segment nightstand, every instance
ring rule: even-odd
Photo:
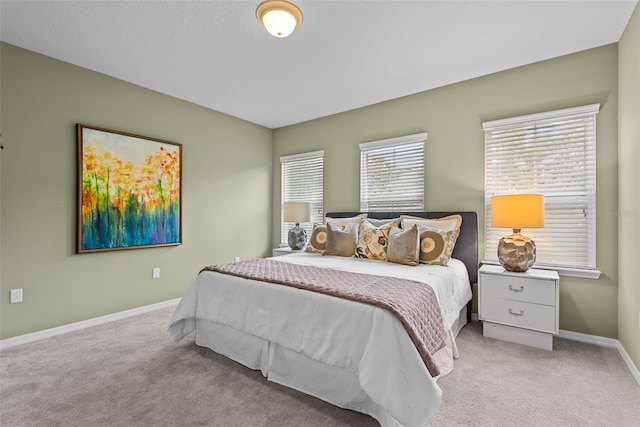
[[[479,319],[483,321],[483,335],[489,337],[531,346],[549,350],[553,350],[553,336],[559,332],[559,277],[556,271],[546,270],[530,269],[523,273],[506,271],[501,266],[489,265],[484,265],[480,268],[478,283]]]
[[[292,254],[293,253],[303,252],[303,250],[293,250],[289,247],[277,247],[279,248],[274,248],[272,251],[272,256],[274,257]]]

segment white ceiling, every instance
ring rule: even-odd
[[[255,9],[261,0],[196,1],[30,1],[0,0],[1,41],[93,70],[271,128],[276,128],[356,108],[503,70],[618,41],[638,0],[500,1],[330,1],[294,0],[304,13],[304,22],[289,38],[277,39],[268,34],[255,18]]]

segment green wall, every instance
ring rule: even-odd
[[[1,209],[0,338],[6,338],[180,297],[202,266],[214,263],[233,261],[234,257],[249,258],[268,255],[271,247],[272,130],[257,125],[6,44],[1,44],[1,131],[4,150],[0,151]],[[78,122],[183,143],[183,246],[117,251],[75,255],[76,159],[75,126]],[[23,288],[24,303],[9,304],[9,289]],[[152,267],[161,267],[161,279],[151,280]]]
[[[628,25],[619,43],[619,146],[618,150],[619,166],[619,228],[618,232],[619,274],[619,291],[618,295],[619,307],[618,319],[619,327],[618,333],[620,340],[636,366],[640,368],[640,267],[638,263],[638,242],[640,242],[640,67],[640,6],[637,5]]]
[[[279,156],[320,149],[325,149],[325,176],[324,181],[325,211],[359,210],[359,143],[426,131],[429,135],[426,143],[425,204],[426,210],[472,210],[480,213],[482,242],[484,238],[483,225],[484,138],[481,123],[485,121],[600,102],[601,110],[597,117],[597,243],[597,265],[603,274],[599,280],[562,277],[560,288],[560,328],[568,330],[615,338],[618,332],[617,257],[617,217],[604,214],[617,209],[617,114],[617,43],[550,60],[529,65],[307,122],[274,130],[274,171],[279,170]],[[273,173],[273,244],[278,244],[279,228],[280,176]]]
[[[599,102],[597,163],[597,266],[603,273],[599,280],[561,277],[560,328],[620,339],[636,364],[640,366],[640,335],[637,330],[640,296],[635,248],[640,236],[638,216],[640,192],[638,168],[640,44],[638,7],[620,43],[541,62],[272,131],[251,123],[6,44],[0,44],[0,127],[5,150],[0,151],[0,340],[15,336],[179,297],[203,265],[267,255],[279,242],[280,155],[325,149],[325,211],[359,209],[359,143],[426,131],[425,205],[428,210],[474,210],[479,212],[483,239],[483,121]],[[183,242],[182,246],[75,255],[75,201],[76,147],[74,125],[79,122],[183,143]],[[8,304],[9,289],[23,288],[24,303]],[[161,279],[151,280],[151,268],[161,267]]]

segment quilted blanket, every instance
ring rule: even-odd
[[[252,260],[206,267],[202,269],[230,275],[284,285],[375,305],[389,310],[400,320],[413,342],[430,374],[435,378],[441,373],[432,355],[445,346],[446,335],[437,298],[432,288],[422,283],[394,277],[371,275],[304,265],[291,264],[267,259]]]

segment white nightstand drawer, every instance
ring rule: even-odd
[[[555,306],[543,305],[503,299],[488,299],[483,301],[484,306],[483,311],[482,320],[536,330],[551,333],[556,333],[556,310]]]
[[[549,280],[543,280],[523,277],[519,278],[505,275],[501,276],[496,275],[492,275],[490,283],[486,283],[483,289],[483,298],[490,299],[496,298],[528,302],[556,306],[556,286],[555,281]]]

